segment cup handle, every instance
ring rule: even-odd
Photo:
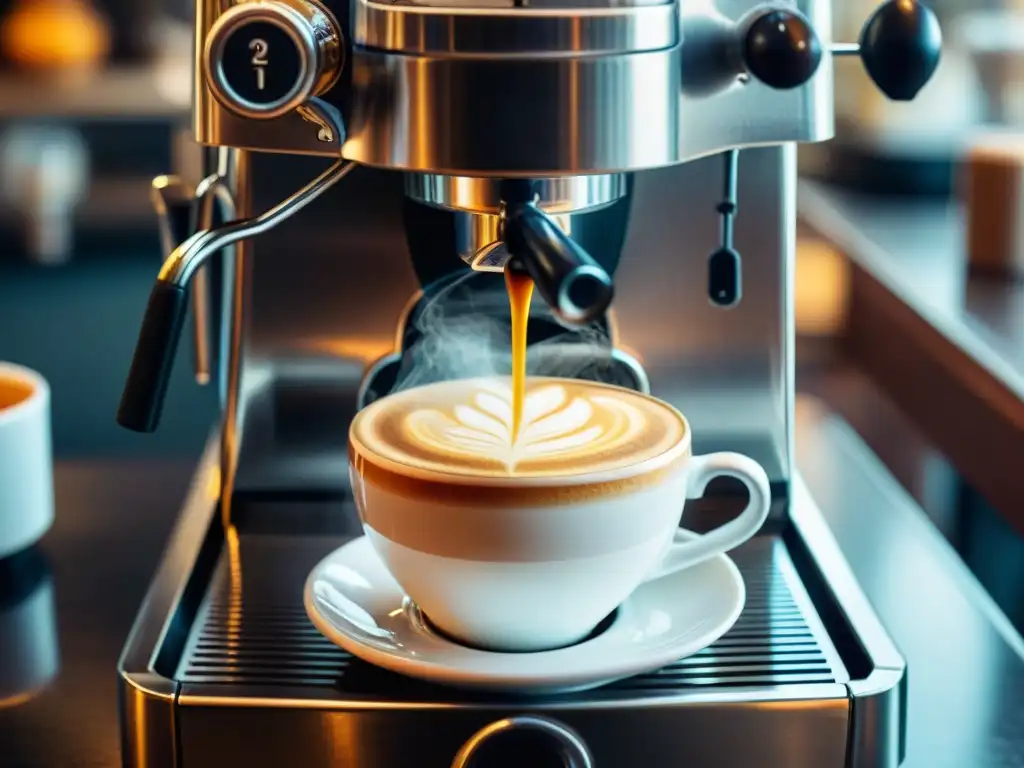
[[[645,583],[688,568],[721,553],[731,550],[754,536],[762,526],[769,512],[771,499],[769,481],[764,469],[750,458],[736,453],[722,452],[692,458],[687,490],[687,499],[701,498],[709,482],[716,477],[725,476],[736,478],[744,484],[749,495],[748,503],[740,515],[719,527],[695,539],[690,535],[677,531],[674,539],[660,564],[644,578]]]

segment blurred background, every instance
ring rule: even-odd
[[[54,393],[54,437],[57,456],[167,454],[195,454],[201,447],[215,410],[208,391],[176,381],[175,392],[190,400],[154,439],[139,438],[117,428],[113,421],[119,383],[130,357],[137,320],[161,257],[149,190],[152,177],[174,170],[176,137],[188,131],[190,99],[191,1],[177,0],[0,0],[0,357],[36,368],[50,380]]]
[[[853,57],[837,60],[837,139],[801,149],[801,222],[797,276],[799,387],[827,400],[865,439],[960,552],[1018,624],[1024,623],[1024,577],[1006,563],[1024,563],[1021,492],[1007,486],[1006,460],[1022,460],[1019,438],[1024,422],[1024,267],[1024,237],[1000,257],[1007,268],[979,283],[971,276],[964,197],[966,157],[995,136],[1009,146],[1024,133],[1024,0],[932,0],[945,29],[946,47],[940,71],[914,103],[887,103]],[[179,167],[188,152],[191,38],[189,0],[0,0],[0,359],[26,364],[45,375],[53,386],[54,441],[57,458],[198,456],[216,414],[215,391],[195,386],[185,359],[176,366],[164,425],[156,435],[137,436],[115,426],[114,414],[145,301],[161,257],[148,188],[152,177]],[[835,0],[833,39],[855,41],[873,0]],[[929,328],[947,342],[940,352],[912,368],[893,344],[931,350]],[[950,408],[993,427],[965,438],[947,427]],[[902,336],[869,326],[905,309],[911,313]],[[964,384],[955,373],[974,365],[988,378]],[[1024,167],[1023,137],[1005,162]],[[934,388],[934,365],[947,368],[946,389]],[[993,412],[990,385],[1009,397]],[[994,459],[982,447],[1001,451]]]

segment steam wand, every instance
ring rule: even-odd
[[[149,299],[117,416],[118,423],[129,430],[152,433],[158,425],[187,308],[187,289],[194,275],[210,256],[238,241],[264,233],[308,205],[345,176],[356,164],[340,159],[314,180],[288,198],[257,216],[234,220],[197,232],[178,246],[164,262]]]

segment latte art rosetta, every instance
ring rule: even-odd
[[[527,380],[522,417],[517,434],[513,434],[512,392],[511,379],[487,378],[441,382],[389,395],[361,411],[352,427],[352,443],[357,455],[372,462],[375,457],[425,471],[472,476],[548,476],[597,472],[633,465],[677,449],[685,433],[685,423],[675,409],[655,399],[612,386],[574,380],[534,377]]]
[[[533,389],[525,397],[522,421],[517,435],[513,436],[512,389],[497,382],[489,382],[481,385],[469,404],[457,404],[448,411],[428,408],[413,411],[405,419],[405,438],[410,442],[443,454],[458,454],[474,458],[488,457],[502,464],[511,472],[522,460],[535,460],[543,457],[578,458],[608,451],[634,442],[643,434],[649,416],[626,400],[598,392],[571,395],[562,384],[550,384]]]

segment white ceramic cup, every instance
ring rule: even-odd
[[[21,551],[39,540],[51,526],[54,518],[54,501],[50,413],[50,390],[46,381],[38,374],[24,367],[0,362],[0,559]]]
[[[642,583],[683,570],[744,543],[758,532],[769,512],[770,485],[764,470],[751,459],[733,452],[691,456],[691,431],[683,416],[668,404],[648,397],[684,424],[680,439],[664,453],[638,463],[592,474],[535,477],[454,475],[398,463],[371,451],[357,438],[359,422],[374,410],[388,407],[388,396],[365,408],[354,419],[349,440],[351,482],[366,536],[398,583],[438,629],[466,645],[497,651],[538,651],[568,646],[584,639]],[[710,480],[720,476],[738,478],[746,487],[750,499],[740,515],[697,539],[676,540],[685,499],[700,498]],[[416,398],[416,390],[406,390],[401,397]]]

